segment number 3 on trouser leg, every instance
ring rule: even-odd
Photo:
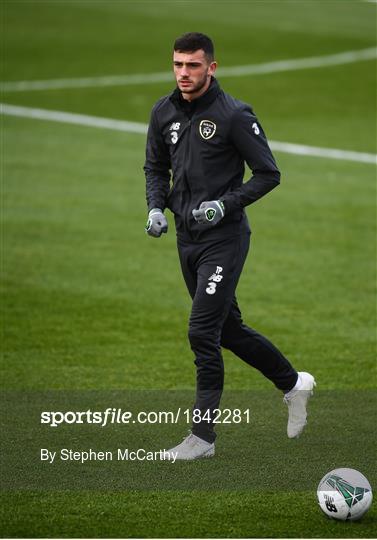
[[[246,235],[219,242],[212,242],[203,249],[203,245],[191,247],[201,252],[200,263],[196,270],[197,279],[189,325],[189,337],[191,349],[194,353],[197,372],[197,391],[195,408],[202,410],[204,414],[207,409],[212,410],[219,407],[224,378],[223,362],[220,345],[222,328],[228,313],[249,247],[249,235]],[[203,437],[207,440],[215,437],[212,424],[207,422],[193,424],[193,433]]]

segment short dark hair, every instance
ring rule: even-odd
[[[214,46],[212,40],[206,35],[201,33],[195,32],[189,32],[191,33],[186,33],[176,39],[174,45],[174,51],[185,52],[194,52],[200,49],[203,50],[208,61],[211,62],[214,60]]]

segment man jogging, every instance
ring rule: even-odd
[[[270,341],[243,323],[235,294],[236,287],[249,249],[250,230],[244,208],[266,194],[279,184],[280,174],[262,128],[250,107],[223,92],[214,76],[216,68],[213,43],[208,36],[198,33],[187,33],[177,39],[174,45],[174,72],[178,86],[171,94],[159,100],[152,111],[147,140],[145,167],[147,203],[149,212],[146,230],[150,236],[159,237],[169,229],[164,210],[168,207],[174,214],[180,263],[186,284],[193,301],[188,336],[195,359],[197,374],[196,398],[194,408],[199,410],[201,421],[193,423],[191,434],[169,452],[177,454],[177,459],[189,460],[214,455],[216,437],[211,412],[219,406],[223,386],[224,371],[221,347],[227,348],[274,383],[284,394],[284,400],[288,406],[288,438],[300,436],[306,424],[306,405],[315,384],[313,376],[306,372],[297,373],[290,363]],[[253,172],[253,176],[243,184],[245,161]]]

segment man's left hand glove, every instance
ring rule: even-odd
[[[157,238],[161,236],[162,233],[167,233],[168,227],[167,220],[163,213],[161,209],[157,208],[151,209],[148,215],[148,220],[145,229],[148,235],[152,236]]]
[[[192,212],[194,218],[198,223],[203,224],[214,226],[218,224],[220,220],[224,217],[225,213],[225,208],[223,203],[218,200],[213,201],[208,201],[202,202],[198,210],[194,209]]]

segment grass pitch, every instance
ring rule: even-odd
[[[237,291],[245,321],[270,337],[299,369],[314,372],[318,385],[317,399],[312,399],[308,429],[299,441],[285,440],[285,412],[279,396],[266,380],[228,353],[224,353],[227,390],[249,392],[256,415],[247,439],[244,429],[219,439],[215,461],[184,464],[156,487],[137,481],[140,470],[124,469],[124,489],[112,490],[110,481],[89,491],[79,475],[69,490],[7,488],[2,493],[3,536],[15,537],[375,537],[375,504],[360,523],[329,522],[317,508],[315,492],[319,480],[328,469],[344,466],[359,468],[376,487],[375,455],[375,168],[371,165],[275,153],[282,172],[282,186],[247,210],[253,229],[252,247]],[[2,303],[3,337],[2,388],[8,391],[159,391],[168,397],[172,390],[194,391],[194,366],[185,333],[190,304],[178,266],[172,216],[170,234],[157,241],[146,236],[143,168],[144,136],[30,120],[3,117]],[[5,61],[2,77],[6,80],[38,79],[168,71],[172,39],[184,31],[197,29],[213,36],[222,65],[243,64],[339,52],[373,46],[375,38],[375,6],[364,2],[291,2],[205,3],[52,2],[3,2]],[[375,153],[375,64],[370,61],[334,67],[220,80],[223,88],[253,105],[271,139]],[[77,89],[2,94],[3,102],[147,122],[152,103],[172,88],[168,83],[127,87]],[[166,425],[156,437],[156,447],[173,443],[185,433]],[[243,474],[251,482],[235,486],[233,479]],[[27,437],[18,444],[21,453],[31,445]],[[200,489],[189,484],[198,476]],[[181,478],[185,491],[173,484]]]

